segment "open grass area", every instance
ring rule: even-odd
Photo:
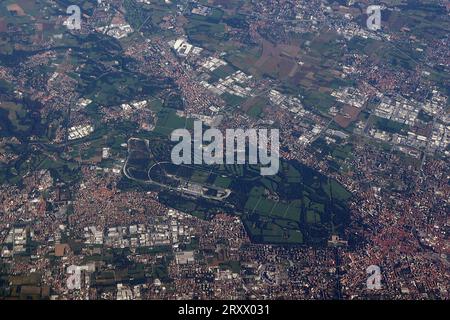
[[[22,105],[9,102],[0,102],[0,112],[7,114],[7,118],[12,126],[13,126],[15,130],[21,131],[25,131],[29,129],[29,125],[22,123],[29,118],[27,118],[27,111]],[[2,124],[0,121],[0,128]]]
[[[372,118],[371,122],[374,127],[380,130],[390,133],[395,134],[395,133],[406,134],[409,127],[409,126],[389,119],[381,118],[376,116],[372,116]]]
[[[173,130],[185,128],[189,129],[193,128],[193,120],[180,117],[176,114],[176,110],[168,108],[164,108],[159,111],[157,115],[157,119],[156,127],[154,132],[162,135],[169,136]]]

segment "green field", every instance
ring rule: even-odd
[[[159,195],[160,201],[167,205],[201,218],[207,219],[217,213],[224,212],[240,215],[249,234],[253,241],[264,243],[275,243],[321,245],[326,244],[332,233],[342,234],[349,219],[346,201],[352,196],[349,192],[336,181],[328,178],[296,162],[288,162],[282,161],[280,172],[274,176],[261,176],[257,165],[221,165],[211,166],[193,165],[175,166],[170,161],[170,156],[165,147],[159,151],[153,148],[152,153],[152,162],[159,161],[159,165],[153,167],[151,175],[153,181],[176,186],[174,179],[167,179],[166,175],[175,176],[184,180],[220,188],[227,188],[232,191],[231,195],[223,201],[212,200],[199,196],[192,198],[187,198],[175,191],[162,190]],[[168,144],[162,140],[156,143],[150,140],[150,146]],[[143,183],[150,183],[144,178]],[[150,166],[143,164],[146,169]]]

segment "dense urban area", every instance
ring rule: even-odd
[[[202,300],[381,299],[414,299],[447,300],[450,296],[449,237],[450,171],[450,1],[444,0],[92,0],[6,0],[0,2],[0,299],[101,300],[198,299]],[[182,128],[193,130],[195,120],[221,131],[240,128],[280,129],[280,171],[274,176],[262,176],[252,164],[174,166],[170,161],[172,131]],[[369,28],[367,7],[377,5],[381,13],[380,28]],[[77,7],[80,11],[79,27],[72,25]]]

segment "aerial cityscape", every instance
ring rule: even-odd
[[[0,0],[0,300],[450,300],[450,0]]]

